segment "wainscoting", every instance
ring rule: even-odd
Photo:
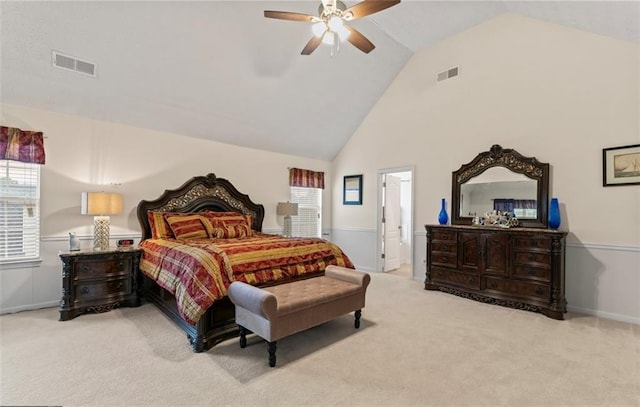
[[[569,311],[578,313],[598,316],[630,323],[640,324],[640,247],[589,244],[585,243],[568,243],[566,249],[565,280],[565,290]],[[376,229],[333,229],[331,233],[333,241],[338,244],[359,268],[365,271],[376,271]],[[426,261],[426,236],[424,232],[414,233],[413,246],[413,260],[412,275],[414,280],[423,281]]]
[[[566,295],[569,311],[602,317],[632,323],[640,324],[640,247],[632,247],[578,243],[568,243],[566,251]],[[4,266],[0,269],[0,313],[9,313],[40,308],[57,306],[61,295],[61,279],[62,267],[58,252],[68,250],[68,236],[53,236],[41,238],[41,254],[42,262],[37,266],[11,268]],[[341,247],[359,269],[369,272],[376,272],[376,229],[332,229],[327,236]],[[423,281],[424,277],[426,237],[424,232],[414,233],[413,248],[412,278],[417,281]],[[111,236],[113,244],[118,239],[134,239],[137,245],[140,236],[132,234]],[[91,244],[92,236],[80,236],[82,247],[87,249]],[[268,233],[278,233],[277,230],[264,230]]]

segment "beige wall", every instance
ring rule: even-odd
[[[139,233],[139,227],[135,212],[138,202],[143,199],[155,199],[167,188],[176,188],[192,176],[213,173],[232,182],[241,192],[246,193],[256,202],[265,205],[264,229],[281,230],[283,218],[275,216],[276,202],[289,199],[288,167],[301,167],[330,173],[330,163],[322,161],[273,153],[145,129],[23,107],[3,105],[3,124],[44,131],[47,162],[42,168],[41,209],[42,237],[65,235],[70,231],[86,234],[92,234],[92,218],[80,214],[80,192],[85,191],[120,191],[124,197],[124,215],[111,217],[112,233]],[[330,209],[330,189],[326,189],[324,195],[327,200],[326,209]],[[327,213],[324,217],[327,227],[331,217]]]
[[[568,242],[640,247],[640,186],[602,187],[602,148],[640,143],[640,51],[638,45],[511,14],[506,14],[415,54],[376,105],[334,162],[333,190],[340,191],[343,175],[364,173],[364,204],[360,207],[343,207],[338,193],[333,197],[332,226],[376,229],[376,173],[379,169],[415,165],[415,231],[421,231],[425,223],[436,223],[441,198],[451,199],[450,173],[495,143],[552,164],[550,196],[558,197],[562,207],[563,228],[571,230]],[[460,76],[443,82],[436,82],[436,74],[454,66],[460,66]]]

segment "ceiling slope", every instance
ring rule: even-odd
[[[640,2],[564,2],[404,1],[398,5],[352,23],[353,27],[369,38],[377,47],[367,55],[347,43],[333,57],[324,45],[308,56],[299,55],[311,32],[309,24],[263,18],[264,9],[293,11],[316,15],[319,1],[234,1],[198,2],[158,1],[0,2],[1,78],[0,99],[2,103],[22,105],[269,151],[330,161],[334,158],[413,53],[505,12],[513,12],[630,41],[640,41]],[[98,64],[96,78],[53,67],[51,61],[52,50]]]

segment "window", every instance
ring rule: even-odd
[[[7,160],[0,160],[0,263],[9,263],[39,260],[40,209],[39,205],[40,187],[40,165]]]
[[[291,187],[291,202],[298,203],[298,215],[291,217],[292,221],[292,235],[299,237],[321,237],[321,224],[322,202],[322,189],[317,188],[295,187]]]

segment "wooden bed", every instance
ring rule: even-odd
[[[228,180],[216,177],[214,173],[203,176],[197,176],[189,180],[177,189],[165,190],[159,198],[149,201],[143,200],[138,204],[137,215],[142,231],[142,240],[150,239],[152,234],[147,212],[184,212],[189,213],[209,210],[219,212],[239,212],[253,217],[253,230],[261,233],[265,207],[252,201],[248,195],[239,192]],[[239,329],[235,323],[234,306],[226,296],[214,302],[194,326],[185,321],[178,311],[175,297],[143,273],[138,272],[138,289],[143,299],[154,304],[181,328],[185,331],[194,353],[205,351],[225,340],[239,335]],[[280,284],[297,279],[313,277],[324,274],[320,272],[261,285],[262,286]]]

